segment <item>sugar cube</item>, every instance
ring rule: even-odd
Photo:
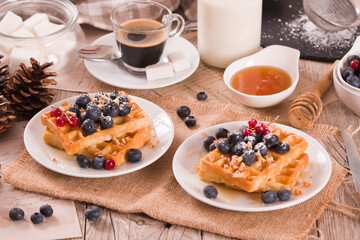
[[[27,29],[28,28],[23,27],[19,29],[12,33],[11,32],[11,36],[20,37],[32,37],[36,36]]]
[[[54,70],[58,71],[58,69],[62,69],[66,67],[70,68],[73,66],[70,66],[72,64],[71,59],[76,59],[76,42],[68,39],[62,38],[61,38],[51,44],[49,44],[47,50],[48,48],[47,54],[50,59],[54,62]],[[68,66],[67,65],[67,64],[71,64]]]
[[[43,36],[49,34],[50,34],[59,30],[63,28],[65,26],[63,25],[56,24],[49,22],[44,21],[42,22],[41,22],[34,27],[34,32],[36,35],[37,36]]]
[[[10,11],[8,11],[5,16],[4,16],[0,22],[0,32],[4,34],[9,34],[21,27],[22,22],[22,18],[19,16]]]
[[[146,72],[147,80],[154,80],[166,78],[170,78],[174,76],[173,67],[171,63],[167,62],[168,63],[160,63],[152,65],[146,67]]]
[[[190,68],[190,63],[187,57],[182,51],[179,50],[168,54],[168,58],[169,60],[172,64],[175,72],[177,72]]]
[[[47,14],[41,13],[36,13],[30,17],[23,22],[23,26],[27,28],[29,30],[33,32],[34,32],[34,27],[40,23],[43,22],[49,22],[49,18],[48,18]]]
[[[19,67],[19,64],[23,62],[24,63],[27,65],[29,65],[30,59],[32,57],[41,62],[44,62],[44,58],[41,52],[41,48],[36,49],[26,48],[13,48],[10,55],[10,65],[9,63],[10,72],[12,72]]]

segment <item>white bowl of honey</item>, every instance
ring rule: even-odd
[[[278,45],[272,45],[254,54],[236,61],[229,65],[224,72],[224,81],[225,83],[242,104],[256,108],[261,108],[270,107],[280,103],[292,94],[298,82],[299,76],[299,67],[298,69],[300,53],[297,49]]]

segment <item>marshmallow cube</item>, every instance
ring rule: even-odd
[[[172,64],[175,72],[177,72],[190,68],[190,63],[187,57],[183,52],[179,50],[180,51],[173,52],[168,54],[168,58],[169,60]]]
[[[63,28],[64,26],[65,25],[60,25],[49,22],[44,21],[38,24],[34,27],[34,32],[36,36],[42,36],[50,34],[59,30]]]
[[[41,13],[36,13],[27,19],[23,22],[23,26],[27,28],[30,31],[34,33],[34,27],[42,22],[49,22],[49,19],[47,14]]]
[[[11,36],[20,37],[35,37],[35,35],[26,28],[24,27],[21,28],[12,33],[11,32]]]
[[[8,11],[5,16],[4,16],[0,22],[0,32],[4,34],[8,34],[8,35],[20,28],[22,23],[23,22],[21,17],[17,15],[10,11]]]
[[[147,80],[156,80],[166,78],[170,78],[174,76],[173,67],[171,63],[161,63],[152,65],[146,67],[146,72]]]

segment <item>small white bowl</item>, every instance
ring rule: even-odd
[[[341,84],[343,84],[345,87],[358,92],[360,93],[360,89],[352,86],[345,81],[342,77],[341,74],[341,70],[347,66],[347,61],[348,57],[352,55],[356,55],[360,56],[360,35],[355,41],[353,45],[349,51],[347,52],[334,69],[334,73],[336,73],[337,77]]]
[[[360,116],[360,93],[359,89],[354,89],[350,88],[344,84],[342,84],[343,80],[340,74],[340,78],[339,79],[338,73],[337,69],[338,70],[340,63],[341,62],[339,62],[333,71],[333,80],[335,89],[338,96],[341,101],[357,115]]]
[[[298,68],[300,53],[297,49],[278,45],[272,45],[254,54],[236,61],[229,65],[224,72],[224,81],[227,86],[242,104],[256,108],[263,108],[273,106],[283,101],[293,93],[298,82],[299,76],[299,70]],[[273,66],[282,69],[290,75],[293,84],[288,88],[278,93],[269,95],[251,95],[242,93],[234,89],[231,85],[231,79],[235,73],[245,68],[251,67],[254,66]]]

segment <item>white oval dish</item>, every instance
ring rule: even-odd
[[[302,195],[294,195],[287,201],[279,201],[269,204],[263,203],[260,198],[260,193],[249,193],[242,191],[227,188],[220,184],[216,184],[203,181],[199,178],[196,167],[201,157],[207,154],[203,146],[203,142],[205,134],[209,136],[214,136],[216,130],[220,127],[226,128],[230,131],[238,130],[240,126],[247,124],[245,121],[240,121],[236,122],[230,122],[217,125],[204,129],[196,133],[184,141],[177,150],[173,159],[173,170],[175,178],[183,189],[193,197],[203,202],[216,207],[230,210],[239,211],[255,212],[276,210],[296,205],[309,199],[321,191],[327,183],[331,175],[332,164],[329,156],[327,152],[319,142],[309,135],[297,129],[281,124],[275,124],[288,132],[292,132],[300,136],[305,138],[309,146],[306,152],[309,156],[309,163],[303,170],[299,182],[295,187],[302,187],[302,182],[307,181],[311,183],[310,188],[302,188]],[[217,187],[219,193],[216,199],[207,199],[203,193],[203,189],[208,183]]]
[[[334,69],[334,72],[336,75],[341,84],[345,86],[345,87],[349,89],[357,92],[360,93],[360,89],[352,86],[345,81],[342,77],[341,74],[341,70],[347,66],[347,61],[348,57],[352,55],[356,55],[360,56],[360,36],[358,37],[357,37],[353,45],[349,51],[347,52]]]
[[[49,111],[54,107],[59,107],[64,101],[71,103],[75,102],[76,97],[73,97],[59,101],[45,108],[34,116],[27,125],[24,132],[24,140],[25,146],[30,155],[40,164],[53,171],[63,174],[76,177],[93,178],[101,178],[117,176],[133,172],[143,168],[154,162],[164,154],[170,146],[174,137],[174,126],[172,121],[168,114],[163,109],[151,102],[142,98],[134,96],[130,96],[145,112],[149,117],[156,134],[156,139],[160,141],[158,145],[153,149],[148,146],[144,146],[141,150],[143,154],[143,158],[139,162],[133,163],[126,163],[111,170],[97,170],[90,168],[80,168],[76,162],[76,156],[67,154],[64,150],[61,150],[48,145],[43,141],[42,136],[46,127],[41,124],[41,114]],[[53,157],[56,161],[51,161]],[[94,93],[89,96],[93,97]]]
[[[356,88],[351,86],[344,81],[341,76],[341,74],[339,78],[338,72],[340,61],[335,67],[333,71],[333,79],[335,90],[340,100],[357,115],[360,116],[360,90]]]
[[[242,104],[256,108],[263,108],[273,106],[281,102],[291,95],[297,85],[299,77],[299,70],[298,68],[300,53],[297,49],[279,45],[272,45],[254,54],[236,61],[229,65],[226,69],[223,76],[225,84],[240,101]],[[234,89],[230,84],[232,76],[237,72],[245,68],[251,67],[254,66],[273,66],[281,69],[285,71],[290,75],[292,82],[291,86],[283,91],[275,94],[259,96],[257,95],[251,95],[242,93]]]

